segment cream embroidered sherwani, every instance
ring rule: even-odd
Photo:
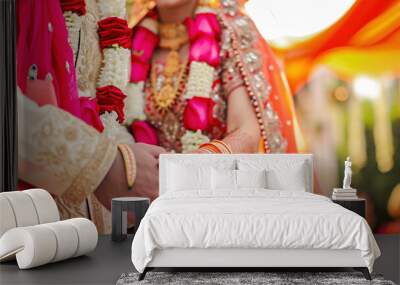
[[[98,228],[99,233],[110,233],[110,214],[96,199],[94,192],[105,176],[114,161],[117,151],[117,146],[115,142],[107,138],[96,130],[79,119],[62,110],[50,105],[40,107],[18,91],[18,170],[19,178],[31,184],[49,191],[55,198],[62,218],[83,217],[91,218]]]
[[[50,192],[55,198],[62,218],[83,217],[89,217],[96,225],[99,233],[111,233],[111,217],[110,213],[97,199],[93,193],[102,181],[112,164],[116,156],[118,143],[134,144],[134,140],[125,128],[112,121],[110,116],[104,121],[105,131],[101,134],[96,130],[79,119],[64,111],[53,106],[48,105],[40,107],[18,91],[18,117],[19,163],[18,170],[20,179]],[[78,34],[79,40],[79,46],[76,50],[76,67],[79,96],[96,97],[96,84],[101,66],[102,56],[98,42],[97,23],[100,19],[97,5],[95,0],[86,0],[86,14],[81,17],[81,27]]]

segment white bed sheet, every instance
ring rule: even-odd
[[[374,261],[381,253],[365,219],[354,213],[339,206],[326,197],[305,192],[256,189],[239,190],[241,191],[220,191],[212,193],[205,191],[190,191],[166,193],[154,201],[143,219],[137,231],[132,244],[132,261],[136,269],[141,273],[152,259],[155,249],[178,248],[237,248],[310,249],[356,249],[361,251],[361,255],[371,273]]]

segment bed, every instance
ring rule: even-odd
[[[366,278],[370,280],[374,261],[381,254],[367,222],[362,217],[332,202],[329,198],[319,195],[313,194],[313,166],[312,155],[304,154],[256,154],[216,155],[166,154],[160,156],[160,196],[151,205],[136,232],[132,245],[132,261],[136,269],[141,273],[138,279],[143,279],[147,271],[154,268],[213,267],[233,267],[241,270],[245,268],[296,267],[351,267],[362,271]]]

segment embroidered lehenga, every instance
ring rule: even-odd
[[[201,49],[207,53],[193,54],[191,48],[199,44],[196,30],[200,21],[185,25],[187,39],[174,50],[187,49],[186,53],[170,53],[175,48],[168,44],[168,56],[162,60],[157,56],[159,43],[148,20],[156,20],[154,5],[135,14],[132,33],[126,22],[125,0],[61,0],[61,4],[53,0],[21,0],[18,20],[20,29],[18,43],[18,84],[22,91],[19,95],[20,108],[19,117],[19,178],[37,187],[41,187],[52,193],[56,200],[63,218],[82,216],[90,217],[96,224],[100,233],[110,233],[110,213],[100,203],[93,193],[104,178],[117,154],[117,145],[122,142],[127,143],[142,142],[160,145],[168,151],[179,152],[196,152],[204,146],[205,152],[239,152],[226,140],[234,131],[229,131],[229,107],[230,97],[238,88],[244,90],[257,125],[255,133],[260,143],[251,151],[270,152],[297,152],[297,145],[295,136],[297,125],[291,96],[280,68],[275,58],[253,23],[242,11],[237,1],[230,0],[210,1],[219,5],[202,10],[206,21],[211,21],[213,41]],[[151,54],[141,50],[143,42],[152,43],[154,49]],[[46,37],[43,41],[31,36],[34,30],[36,34],[45,33]],[[237,121],[246,120],[239,110],[235,114]],[[47,54],[40,51],[43,44],[48,47]],[[142,39],[136,37],[139,30],[145,33]],[[64,52],[57,53],[60,45]]]

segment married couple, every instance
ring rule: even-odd
[[[130,79],[124,92],[111,86],[102,90],[102,102],[107,102],[107,112],[96,104],[100,102],[96,81],[102,69],[102,60],[106,55],[100,48],[103,35],[108,36],[119,29],[106,28],[125,23],[112,17],[105,24],[102,10],[113,11],[115,7],[104,9],[104,5],[117,6],[124,0],[108,1],[83,0],[79,1],[26,0],[18,2],[17,70],[18,74],[19,174],[21,188],[34,186],[48,190],[55,198],[63,219],[84,215],[94,221],[100,233],[110,233],[110,206],[112,197],[129,196],[144,196],[154,200],[158,195],[158,156],[166,152],[211,153],[297,152],[296,136],[299,132],[291,95],[277,60],[249,17],[243,13],[243,1],[223,0],[218,1],[178,0],[132,1],[130,8],[125,14],[129,15],[127,21],[133,28],[129,36],[130,45],[122,44],[123,36],[118,36],[110,49],[129,48]],[[74,32],[79,32],[80,40],[74,45]],[[114,102],[124,97],[124,108]],[[70,28],[79,17],[79,29]],[[100,25],[104,34],[97,35]],[[118,121],[124,121],[123,125],[114,123]],[[133,183],[133,191],[127,190]],[[97,101],[89,99],[97,96]],[[120,108],[116,115],[115,108]],[[103,110],[101,117],[98,110]]]

